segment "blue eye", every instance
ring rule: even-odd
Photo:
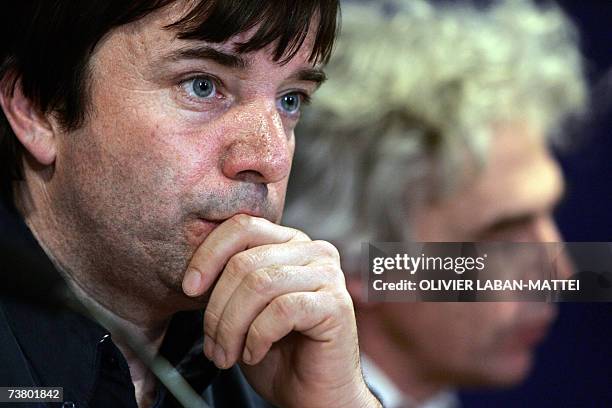
[[[299,93],[293,92],[295,93],[290,93],[282,96],[279,101],[279,107],[284,111],[289,114],[294,114],[300,111],[302,101],[302,97]]]
[[[216,95],[216,87],[214,82],[212,79],[205,77],[195,77],[187,82],[187,91],[192,94],[199,98],[209,98]]]

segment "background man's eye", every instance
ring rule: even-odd
[[[213,80],[209,78],[205,77],[196,77],[189,81],[189,90],[196,96],[202,98],[207,98],[213,96],[216,92],[216,87]]]
[[[296,93],[288,93],[290,94],[283,95],[280,99],[279,103],[282,110],[290,114],[293,114],[299,111],[301,106],[301,98],[300,94]]]

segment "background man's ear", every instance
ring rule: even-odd
[[[0,104],[15,134],[21,143],[32,156],[40,163],[44,165],[50,165],[55,161],[56,155],[56,141],[53,128],[47,117],[39,112],[29,99],[23,94],[20,80],[15,85],[12,96],[0,91]]]

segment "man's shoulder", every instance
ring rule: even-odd
[[[19,299],[0,295],[0,364],[3,368],[0,372],[0,384],[7,386],[63,386],[73,400],[86,400],[84,393],[76,392],[81,389],[93,390],[96,384],[86,382],[86,378],[94,377],[95,369],[84,371],[84,367],[94,367],[100,353],[87,345],[100,343],[83,338],[78,339],[71,336],[81,337],[92,331],[83,316],[75,316],[71,311],[57,310],[49,310],[42,305],[25,302]],[[274,408],[251,388],[237,365],[230,369],[218,372],[210,383],[204,372],[192,371],[190,380],[203,380],[202,388],[195,387],[203,398],[211,407],[220,408],[240,407],[249,408]],[[179,406],[171,396],[160,402],[160,408]],[[72,373],[82,373],[77,378],[61,368],[68,367]],[[78,355],[76,359],[70,360],[71,355]],[[67,353],[63,355],[60,349],[64,349]],[[103,332],[95,332],[99,337]]]
[[[7,386],[36,386],[33,374],[12,328],[6,310],[4,299],[0,296],[0,364],[3,368],[0,372],[0,384]]]
[[[93,386],[93,380],[89,367],[93,366],[96,358],[96,346],[99,337],[103,336],[104,330],[79,315],[66,309],[51,307],[47,304],[32,302],[19,297],[0,295],[0,363],[4,367],[0,372],[0,384],[15,386],[56,386],[65,385],[69,388],[85,388]]]

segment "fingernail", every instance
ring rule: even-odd
[[[210,336],[206,335],[205,334],[204,343],[204,352],[206,356],[209,360],[212,360],[213,358],[214,342]]]
[[[246,346],[243,353],[243,360],[245,363],[250,364],[252,356],[248,348]]]
[[[226,360],[225,352],[221,346],[217,344],[214,351],[214,360],[218,367],[223,368],[225,368]]]
[[[183,291],[189,296],[194,296],[198,295],[200,287],[201,280],[201,275],[198,271],[193,269],[189,269],[186,274],[183,280],[182,285]]]

